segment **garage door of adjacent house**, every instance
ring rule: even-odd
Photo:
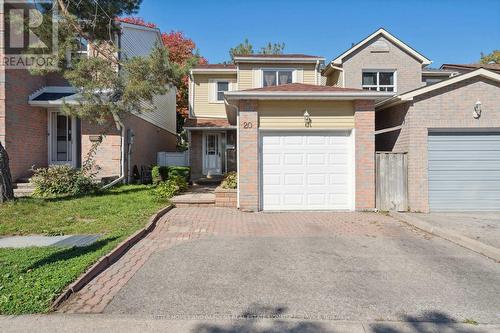
[[[352,210],[354,205],[353,175],[354,171],[353,152],[353,142],[351,131],[310,132],[306,133],[299,131],[294,133],[274,132],[261,132],[261,206],[263,210]]]
[[[445,211],[450,210],[461,211],[500,210],[500,133],[462,132],[435,133],[429,132],[428,149],[429,203],[431,211]]]

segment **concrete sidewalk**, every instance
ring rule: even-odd
[[[0,331],[5,333],[14,332],[69,332],[73,333],[106,332],[139,332],[212,333],[303,333],[379,333],[383,332],[398,333],[440,333],[444,332],[473,333],[500,332],[500,325],[476,325],[448,322],[387,322],[381,321],[371,322],[315,320],[278,318],[241,318],[229,319],[207,318],[185,319],[169,319],[149,317],[118,316],[100,315],[56,315],[37,315],[0,317]]]
[[[500,263],[500,212],[496,213],[490,212],[482,212],[431,213],[427,214],[419,213],[408,213],[390,212],[391,216],[415,227],[455,243],[470,250],[484,255]]]

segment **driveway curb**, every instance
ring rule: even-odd
[[[58,307],[74,293],[80,290],[93,279],[115,262],[133,246],[137,243],[147,234],[154,230],[158,220],[162,217],[174,207],[172,204],[163,208],[150,217],[145,227],[137,231],[119,244],[109,253],[101,258],[89,269],[85,272],[75,281],[66,288],[63,292],[52,304],[52,309],[56,309]]]
[[[389,212],[389,215],[399,220],[407,223],[417,228],[440,237],[473,251],[483,255],[500,263],[500,250],[494,247],[465,236],[454,231],[436,226],[422,220],[416,217],[407,215],[407,214],[395,212]]]

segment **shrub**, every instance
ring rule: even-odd
[[[66,165],[57,165],[46,168],[37,169],[31,181],[35,184],[35,190],[34,195],[41,197],[72,195],[82,195],[92,193],[96,191],[98,187],[93,181],[92,177],[86,176],[82,170],[73,168]]]
[[[170,178],[165,182],[161,182],[154,188],[153,193],[156,199],[161,200],[167,200],[171,198],[177,194],[187,189],[188,185],[184,178],[179,176],[175,176]]]
[[[238,184],[237,179],[238,181],[237,174],[235,171],[227,173],[224,179],[221,184],[222,188],[227,189],[236,189]]]
[[[180,176],[184,178],[186,182],[189,182],[190,176],[190,167],[176,166],[172,166],[168,167],[168,178],[170,179],[171,177]]]
[[[153,166],[151,173],[152,173],[152,182],[155,186],[156,185],[167,180],[168,178],[168,167],[164,166]]]

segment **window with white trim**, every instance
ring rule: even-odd
[[[229,81],[217,81],[216,84],[216,100],[219,102],[224,101],[224,93],[228,91],[229,91]]]
[[[395,71],[379,71],[365,70],[362,74],[362,86],[363,90],[379,91],[390,92],[396,92],[396,75]]]
[[[276,69],[278,70],[270,69],[264,69],[262,72],[262,81],[263,79],[262,85],[263,87],[280,85],[292,83],[294,80],[294,70],[290,69]]]

